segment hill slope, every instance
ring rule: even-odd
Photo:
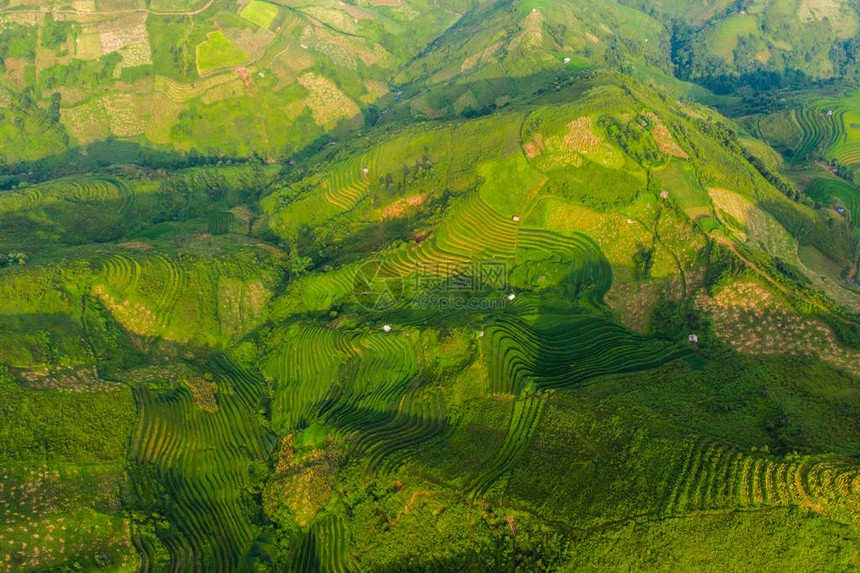
[[[857,567],[860,534],[860,290],[857,287],[856,187],[816,162],[806,134],[794,138],[779,115],[750,114],[740,124],[685,96],[704,93],[671,77],[671,22],[681,4],[662,3],[648,16],[637,6],[614,2],[120,3],[4,8],[4,17],[36,22],[36,61],[23,56],[8,56],[4,88],[19,98],[1,123],[49,146],[8,150],[11,162],[0,194],[0,569],[113,571],[439,571],[801,567],[812,561],[829,571]],[[125,68],[83,97],[160,106],[171,100],[177,115],[161,145],[149,136],[94,129],[87,147],[60,144],[73,106],[62,96],[50,129],[33,128],[53,110],[37,89],[43,58],[105,37],[126,60],[148,41],[152,62]],[[690,25],[711,26],[720,14],[694,7],[685,16]],[[789,164],[763,139],[806,150]],[[16,57],[36,68],[11,84]],[[136,19],[138,36],[116,22]],[[122,116],[134,121],[146,116],[136,109]]]

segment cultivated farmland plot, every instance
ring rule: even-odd
[[[67,3],[9,0],[0,14],[0,571],[270,572],[700,570],[852,571],[860,544],[860,383],[860,99],[859,7],[842,1],[520,0],[469,3],[463,0],[71,0]]]

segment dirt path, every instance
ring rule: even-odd
[[[783,293],[790,296],[794,294],[787,288],[772,278],[763,270],[739,252],[735,243],[726,238],[719,235],[709,233],[708,237],[718,242],[727,248],[741,260],[750,268]]]
[[[103,11],[86,11],[70,9],[6,9],[0,10],[0,14],[13,14],[17,13],[28,14],[66,14],[86,16],[108,16],[129,14],[136,13],[145,13],[158,16],[191,16],[199,14],[203,12],[213,4],[214,0],[209,0],[205,6],[193,11],[176,12],[168,11],[156,11],[145,8],[137,8],[121,10]]]
[[[409,514],[410,508],[414,505],[417,500],[417,498],[422,496],[431,498],[440,497],[449,497],[441,492],[437,493],[417,491],[412,494],[411,500],[405,504],[404,510],[398,514],[394,522],[388,522],[389,526],[397,525],[402,517]]]

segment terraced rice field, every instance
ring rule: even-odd
[[[827,159],[835,159],[846,165],[860,163],[860,112],[858,106],[860,102],[860,94],[853,92],[844,94],[838,97],[817,99],[812,99],[806,104],[826,116],[837,124],[835,128],[837,133],[835,137],[830,138],[829,145],[825,150]]]
[[[831,516],[844,523],[855,524],[860,520],[860,466],[852,460],[806,458],[788,461],[768,456],[746,454],[702,438],[691,446],[680,466],[676,478],[666,491],[664,511],[666,515],[681,515],[701,511],[777,506],[798,506]]]
[[[502,217],[477,195],[473,195],[454,206],[451,216],[447,217],[433,237],[418,246],[402,249],[377,257],[387,275],[402,277],[406,283],[414,272],[431,273],[445,278],[460,271],[476,260],[511,260],[516,252],[517,224],[509,218]],[[348,266],[333,272],[311,277],[297,284],[299,295],[297,299],[309,308],[328,308],[333,302],[350,296],[356,267]]]
[[[371,177],[377,172],[379,148],[371,152],[360,156],[355,156],[334,166],[326,182],[325,199],[342,210],[347,211],[358,205],[368,194]]]
[[[538,229],[522,228],[514,221],[495,212],[477,193],[458,203],[432,238],[419,245],[385,255],[380,264],[394,276],[408,277],[419,269],[446,277],[476,260],[512,261],[528,252],[539,252],[563,263],[565,301],[524,293],[489,321],[481,341],[487,374],[487,395],[527,395],[515,401],[507,438],[487,469],[474,476],[469,489],[480,498],[514,465],[537,428],[543,401],[540,390],[581,384],[599,375],[653,368],[690,352],[686,349],[644,339],[588,309],[603,309],[603,297],[611,285],[611,269],[596,244],[584,235],[564,236]],[[290,327],[271,336],[265,374],[274,389],[273,424],[279,431],[305,426],[318,419],[346,434],[366,458],[366,470],[371,473],[393,471],[424,443],[446,432],[446,408],[443,394],[420,389],[416,351],[404,335],[346,331],[307,325]],[[350,293],[353,266],[302,281],[301,289],[310,304],[327,305]]]
[[[643,41],[647,39],[650,42],[656,42],[660,37],[664,35],[664,29],[660,22],[638,10],[633,9],[620,3],[614,2],[607,3],[609,12],[615,20],[614,24],[620,28],[622,33],[626,36],[637,36]]]
[[[441,392],[427,395],[420,395],[413,393],[403,395],[396,407],[390,410],[385,418],[372,421],[357,417],[356,413],[367,412],[370,408],[360,406],[356,400],[351,403],[356,412],[332,411],[328,418],[341,424],[341,427],[358,432],[357,446],[366,454],[367,473],[390,472],[409,459],[416,448],[433,438],[442,435],[446,427],[446,421],[444,399]],[[368,406],[372,408],[372,403],[366,399]]]
[[[314,525],[309,532],[305,534],[295,548],[295,552],[290,561],[288,571],[298,573],[313,571],[323,571],[331,573],[346,573],[349,569],[349,552],[348,533],[342,517],[338,515],[328,517]]]
[[[345,335],[335,330],[309,326],[297,332],[284,332],[282,336],[290,335],[289,343],[280,342],[269,359],[264,373],[273,386],[274,396],[272,408],[273,423],[276,428],[291,427],[310,422],[323,403],[339,373],[341,365],[362,352],[355,335]]]
[[[733,61],[734,57],[734,51],[737,46],[739,37],[753,35],[759,32],[758,24],[755,18],[750,15],[740,15],[722,20],[710,31],[706,44],[710,53],[727,61]]]
[[[517,9],[517,19],[519,20],[526,17],[534,10],[551,7],[552,3],[548,0],[527,0],[518,4]]]
[[[521,296],[511,308],[510,313],[494,319],[493,323],[485,329],[484,354],[486,358],[488,391],[492,394],[517,394],[531,384],[540,390],[583,384],[594,377],[612,373],[631,372],[653,368],[685,355],[687,350],[659,342],[649,341],[600,316],[592,314],[570,315],[570,311],[562,307]],[[540,324],[528,319],[529,315],[541,317]]]
[[[498,122],[475,125],[466,124],[452,131],[450,136],[448,154],[450,158],[450,164],[447,173],[447,182],[450,187],[455,188],[461,187],[465,182],[469,181],[475,165],[494,160],[498,158],[510,156],[511,140],[515,128],[518,151],[519,153],[521,117],[514,116],[508,118],[504,126]]]
[[[835,146],[843,142],[845,137],[843,126],[843,120],[844,110],[825,110],[808,107],[792,110],[792,119],[799,127],[801,134],[801,138],[794,150],[794,160],[803,160],[811,157],[824,156]],[[834,111],[830,115],[828,111]]]
[[[166,487],[168,517],[177,527],[161,538],[170,553],[170,570],[219,571],[236,570],[240,559],[258,532],[245,510],[246,483],[249,464],[265,459],[276,438],[259,425],[256,415],[265,393],[263,381],[258,375],[231,362],[223,356],[213,360],[209,370],[218,386],[216,412],[207,412],[197,407],[187,389],[178,385],[165,391],[141,386],[134,390],[140,413],[140,420],[132,448],[131,458],[134,463],[154,466]],[[203,562],[201,557],[211,553],[212,561]],[[138,540],[138,547],[146,550],[146,544]],[[144,561],[153,561],[149,556],[144,555]]]
[[[124,212],[132,206],[135,198],[133,190],[128,183],[114,179],[100,179],[81,177],[73,177],[10,192],[4,192],[0,197],[0,212],[24,211],[38,207],[61,202],[95,205],[104,204],[118,207],[119,212]]]
[[[219,334],[232,335],[231,329],[242,329],[243,320],[236,319],[241,314],[253,314],[251,307],[242,302],[250,292],[249,287],[225,290],[222,280],[235,280],[242,285],[259,279],[258,261],[253,257],[226,257],[218,259],[199,259],[186,255],[172,256],[148,253],[138,253],[133,256],[120,252],[101,262],[100,277],[94,290],[111,309],[124,327],[136,333],[151,336],[157,333],[168,339],[186,340],[190,338],[213,339]],[[243,305],[239,310],[232,308],[237,304]],[[232,305],[219,304],[230,301]],[[256,305],[262,305],[263,297]]]
[[[272,65],[274,71],[282,80],[297,77],[298,73],[313,66],[314,62],[314,57],[308,50],[302,49],[299,45],[291,44],[275,55]]]
[[[136,289],[143,271],[141,266],[136,259],[121,254],[117,254],[103,261],[102,271],[107,281],[111,286],[120,290],[134,290]]]
[[[265,373],[273,388],[273,423],[277,429],[301,427],[319,419],[337,428],[340,433],[354,437],[353,444],[364,456],[366,471],[374,473],[391,471],[407,460],[418,446],[442,433],[446,425],[444,398],[440,392],[427,392],[415,387],[418,365],[416,351],[407,338],[388,335],[338,331],[314,326],[304,326],[297,331],[283,332],[284,341],[278,342],[269,358]]]
[[[472,194],[456,204],[434,235],[422,243],[380,255],[378,260],[384,273],[389,276],[402,278],[405,284],[413,284],[414,273],[445,278],[468,271],[475,261],[513,262],[520,250],[535,249],[564,256],[570,266],[572,276],[578,274],[586,286],[579,294],[583,303],[593,307],[600,306],[602,297],[611,282],[611,270],[594,242],[585,235],[578,233],[568,237],[547,231],[524,228],[510,218],[502,216],[477,194]],[[350,298],[357,266],[348,266],[336,271],[309,277],[297,283],[295,301],[306,309],[325,309],[335,302]]]
[[[846,165],[852,165],[860,163],[860,142],[854,142],[850,143],[847,143],[832,151],[830,157]]]
[[[850,224],[853,229],[860,227],[860,189],[841,180],[833,178],[820,177],[811,181],[805,192],[809,197],[825,205],[834,206],[843,206],[850,216]]]
[[[538,429],[545,402],[544,397],[537,395],[531,395],[514,402],[511,420],[502,447],[487,467],[483,468],[470,485],[474,500],[484,497],[496,481],[513,468],[525,449],[527,445]]]
[[[177,103],[184,103],[195,97],[202,95],[207,91],[223,84],[229,83],[235,80],[235,74],[231,73],[224,73],[209,77],[193,83],[181,83],[171,79],[161,76],[156,76],[154,84],[156,90],[165,93],[170,101]]]

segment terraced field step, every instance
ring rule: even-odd
[[[270,355],[266,368],[266,375],[273,387],[273,424],[282,432],[320,420],[337,429],[338,434],[349,436],[351,445],[365,460],[366,471],[370,474],[392,471],[410,458],[422,444],[442,434],[447,426],[444,397],[440,392],[426,392],[414,384],[419,370],[416,351],[407,338],[373,333],[359,334],[312,326],[308,326],[281,333],[273,342],[278,348]]]
[[[675,479],[666,491],[664,512],[668,515],[681,515],[701,511],[774,506],[798,506],[829,515],[846,523],[860,523],[860,463],[849,460],[805,458],[793,461],[785,461],[771,456],[746,454],[708,439],[700,439],[691,445],[679,468]]]
[[[133,206],[135,197],[132,187],[127,182],[110,178],[102,179],[86,177],[70,177],[0,194],[0,213],[9,213],[19,211],[26,211],[38,207],[64,202],[102,206],[106,209],[116,210],[123,213]]]
[[[850,227],[855,228],[860,227],[860,189],[839,179],[827,177],[820,177],[811,181],[804,193],[816,201],[826,205],[834,203],[841,204],[850,216]]]
[[[509,263],[515,260],[518,250],[529,249],[561,254],[570,261],[569,281],[581,281],[583,302],[593,307],[602,307],[602,300],[611,285],[611,268],[595,242],[585,235],[578,233],[566,236],[544,230],[523,227],[509,217],[502,216],[477,194],[471,194],[455,204],[446,218],[433,235],[419,245],[405,247],[378,257],[379,268],[387,276],[401,278],[406,286],[416,284],[418,276],[445,278],[473,272],[475,262]],[[336,301],[352,297],[357,264],[328,273],[311,275],[294,286],[296,297],[311,309],[325,309]]]
[[[259,424],[257,415],[265,390],[262,378],[220,356],[213,360],[209,370],[218,385],[216,412],[205,411],[196,406],[187,388],[179,387],[166,391],[140,386],[133,390],[140,410],[140,419],[131,452],[132,462],[155,466],[170,498],[167,515],[178,531],[162,538],[170,554],[172,570],[196,570],[233,571],[238,567],[239,561],[258,532],[257,526],[250,521],[246,509],[246,483],[249,464],[266,459],[276,438]]]
[[[370,179],[377,170],[379,147],[371,152],[350,158],[335,165],[326,181],[325,198],[335,206],[345,211],[351,210],[366,197],[369,191]]]
[[[541,318],[540,327],[516,315],[537,312],[528,306],[525,296],[509,314],[501,317],[485,329],[484,354],[487,365],[489,392],[496,394],[517,394],[529,383],[533,383],[539,388],[554,388],[582,384],[595,377],[611,373],[630,372],[654,368],[687,354],[689,350],[642,337],[603,317],[590,314],[569,315],[569,311],[541,308],[538,312]]]
[[[537,431],[545,403],[543,395],[530,395],[515,401],[508,429],[502,446],[488,466],[475,477],[470,485],[473,499],[478,499],[484,497],[496,481],[500,479],[504,474],[513,469],[531,439]]]
[[[844,141],[845,137],[843,122],[844,111],[823,110],[805,106],[791,111],[792,118],[800,129],[801,138],[794,150],[793,158],[799,160],[817,156],[825,156],[831,148]]]

